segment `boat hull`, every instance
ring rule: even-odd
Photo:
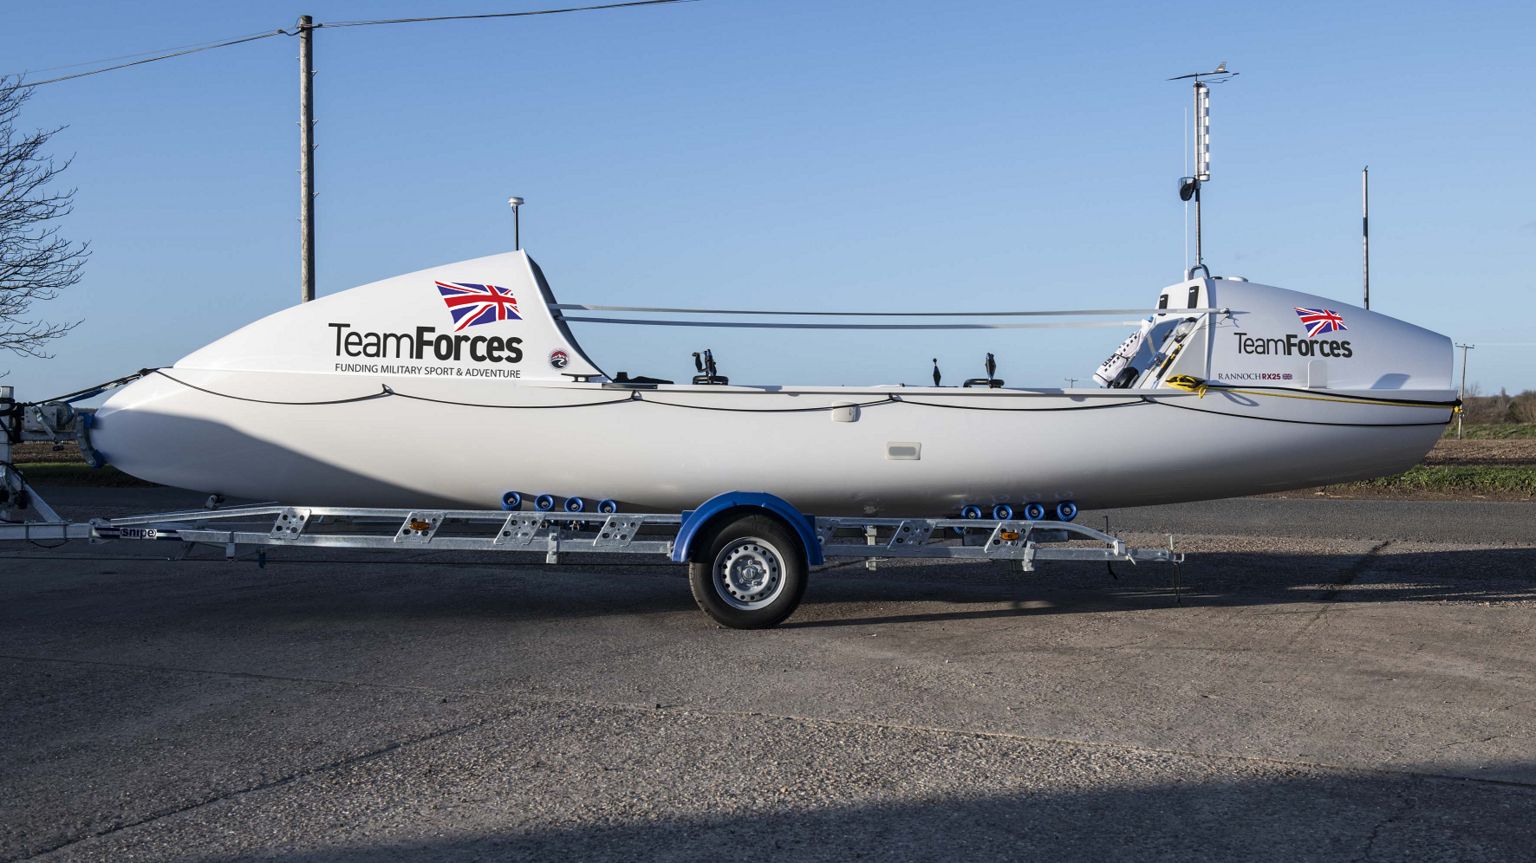
[[[365,382],[354,376],[171,369],[124,388],[98,412],[93,441],[114,466],[145,480],[229,496],[309,505],[499,507],[505,493],[618,500],[626,510],[678,511],[726,490],[776,493],[807,513],[830,515],[944,515],[971,504],[1073,501],[1085,508],[1136,506],[1271,492],[1394,473],[1416,464],[1439,437],[1450,408],[1368,400],[1337,392],[1315,398],[1222,392],[888,388],[785,389],[680,387],[634,390],[596,384],[505,385],[401,377]]]

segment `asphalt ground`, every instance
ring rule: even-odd
[[[263,569],[207,550],[173,563],[164,543],[0,547],[0,859],[95,860],[1014,860],[1536,860],[1536,504],[1254,499],[1109,513],[1133,544],[1164,544],[1169,530],[1189,556],[1175,589],[1171,568],[1058,564],[1029,575],[986,564],[842,564],[814,573],[803,607],[782,628],[754,633],[718,629],[694,607],[678,568],[641,559],[547,567],[526,557],[279,550]],[[43,491],[71,517],[194,506],[198,499],[160,489],[60,489]]]

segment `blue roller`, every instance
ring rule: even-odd
[[[520,509],[522,502],[522,496],[517,491],[508,491],[503,494],[501,501],[502,509],[510,511]]]
[[[605,514],[612,514],[618,512],[619,507],[616,501],[612,499],[603,499],[598,503],[597,508],[598,512]]]
[[[982,516],[982,511],[979,506],[972,504],[967,504],[961,508],[960,515],[962,519],[975,520],[979,520]]]
[[[567,512],[578,513],[584,511],[586,507],[585,501],[582,498],[573,496],[566,499],[564,508]]]
[[[992,518],[1001,521],[1013,519],[1014,511],[1010,504],[1001,503],[994,506],[992,510]]]
[[[1055,507],[1055,514],[1057,519],[1064,522],[1071,522],[1079,512],[1079,509],[1075,502],[1069,500],[1059,502]]]
[[[555,499],[553,495],[545,493],[537,496],[534,501],[534,505],[536,510],[545,512],[553,510],[555,506]]]
[[[1046,513],[1046,509],[1041,503],[1035,502],[1031,502],[1024,507],[1023,512],[1024,518],[1029,521],[1035,521],[1044,520]]]

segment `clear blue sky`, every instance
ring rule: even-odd
[[[317,33],[319,292],[512,247],[508,194],[526,196],[523,238],[564,301],[831,308],[1030,308],[1146,306],[1184,267],[1184,214],[1174,186],[1184,167],[1186,85],[1163,79],[1226,61],[1243,75],[1213,91],[1213,180],[1207,188],[1207,257],[1215,271],[1359,302],[1359,168],[1371,165],[1373,307],[1475,343],[1470,378],[1486,390],[1536,388],[1536,6],[1528,2],[1211,4],[707,0],[677,6],[541,18],[323,30]],[[69,125],[53,142],[80,193],[64,231],[95,246],[84,281],[47,309],[52,317],[85,319],[48,361],[0,360],[24,398],[47,395],[176,358],[298,298],[296,40],[282,37],[38,89],[23,119],[34,126]],[[690,351],[709,346],[737,383],[921,383],[938,355],[950,381],[980,372],[983,353],[994,350],[1009,384],[1050,386],[1087,375],[1124,335],[1114,330],[985,334],[817,334],[581,326],[577,334],[601,366],[681,379],[691,373]],[[320,21],[540,8],[537,0],[262,3],[57,2],[8,5],[2,72],[30,70],[290,26],[304,12]]]

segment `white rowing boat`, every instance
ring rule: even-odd
[[[1385,475],[1413,466],[1433,444],[1455,411],[1450,339],[1391,317],[1323,298],[1234,279],[1192,277],[1162,290],[1151,312],[1098,374],[1106,386],[1073,389],[987,386],[742,386],[703,373],[695,384],[614,379],[580,348],[567,322],[589,320],[557,302],[537,265],[521,251],[436,267],[338,293],[261,319],[118,391],[96,414],[92,442],[113,465],[145,480],[218,494],[317,505],[491,507],[542,504],[676,512],[729,489],[771,492],[807,513],[823,515],[944,515],[969,507],[1070,515],[1076,508],[1145,505],[1268,492]],[[956,326],[1025,328],[1038,325],[1012,317]],[[864,326],[800,322],[733,325]],[[716,323],[676,319],[663,324]]]

